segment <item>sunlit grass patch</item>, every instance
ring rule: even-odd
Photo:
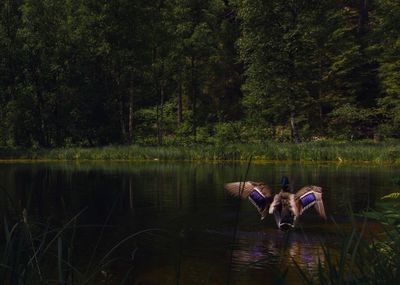
[[[158,160],[165,161],[169,160],[186,161],[244,161],[251,155],[255,161],[277,161],[334,162],[367,162],[380,164],[385,163],[400,164],[400,145],[393,142],[389,143],[357,142],[305,142],[300,144],[284,143],[267,141],[261,144],[203,144],[181,145],[155,146],[134,145],[128,146],[110,146],[87,148],[78,147],[47,149],[0,149],[0,159],[4,160],[11,159],[56,160],[78,161],[83,160],[122,160],[127,161]]]

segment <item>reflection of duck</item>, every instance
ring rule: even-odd
[[[318,268],[318,264],[323,264],[325,260],[323,252],[323,248],[325,244],[330,244],[335,240],[330,237],[316,233],[309,235],[299,232],[278,232],[268,230],[264,232],[238,232],[237,244],[233,253],[233,261],[234,269],[239,271],[246,267],[257,269],[266,269],[266,265],[275,265],[281,263],[288,264],[293,261],[302,266],[306,266],[308,270],[314,270]]]
[[[319,215],[326,220],[326,217],[322,198],[322,188],[318,186],[307,186],[303,187],[295,193],[292,193],[288,191],[289,182],[288,178],[284,176],[281,180],[281,191],[277,194],[273,196],[271,188],[262,182],[251,182],[253,181],[227,183],[223,187],[232,195],[244,199],[248,199],[257,208],[263,220],[267,215],[267,213],[274,215],[278,228],[286,230],[294,227],[299,217],[307,210],[314,207]]]

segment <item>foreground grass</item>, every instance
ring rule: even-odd
[[[319,260],[318,269],[316,273],[311,273],[299,264],[295,264],[301,277],[301,283],[309,285],[320,284],[400,284],[400,216],[399,212],[400,206],[400,192],[395,192],[382,198],[385,202],[378,203],[376,210],[370,210],[357,216],[364,216],[364,222],[361,229],[354,222],[352,226],[351,233],[342,234],[341,253],[336,257],[327,246],[323,246],[323,256],[324,262]],[[368,219],[372,219],[378,222],[382,225],[384,231],[380,233],[367,233],[371,237],[366,239],[364,235],[368,231],[366,225]]]
[[[26,149],[18,149],[0,148],[0,160],[16,160],[20,159],[35,160],[120,160],[130,161],[153,160],[210,161],[243,161],[252,156],[254,161],[300,161],[321,162],[325,161],[348,162],[364,162],[400,164],[400,144],[393,142],[387,142],[375,143],[371,141],[351,142],[323,142],[310,142],[299,144],[269,142],[261,144],[204,145],[178,146],[165,146],[161,147],[151,146],[114,146],[87,148]]]

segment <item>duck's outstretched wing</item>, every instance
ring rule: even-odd
[[[272,190],[265,183],[261,182],[245,181],[247,182],[236,182],[228,183],[224,184],[224,188],[227,192],[233,196],[238,197],[242,197],[240,198],[244,199],[248,198],[251,192],[256,189],[260,192],[266,197],[272,197]]]
[[[261,215],[261,219],[263,219],[267,216],[268,212],[269,206],[272,200],[272,190],[265,184],[261,182],[245,181],[247,182],[239,182],[225,183],[224,188],[231,196],[238,197],[242,199],[247,199],[254,205]]]
[[[318,186],[306,186],[297,191],[295,195],[295,200],[299,210],[300,215],[304,213],[307,210],[313,207],[315,208],[317,212],[322,218],[326,219],[326,217],[322,196],[322,188]]]

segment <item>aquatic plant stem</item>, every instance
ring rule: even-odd
[[[178,239],[178,258],[176,268],[176,285],[178,285],[180,284],[181,270],[181,264],[183,247],[182,245],[184,232],[183,229],[179,232]]]
[[[111,248],[103,257],[99,262],[98,267],[98,269],[100,269],[106,265],[114,261],[114,259],[107,261],[107,258],[121,245],[129,240],[138,236],[144,233],[155,231],[165,231],[165,230],[157,228],[151,228],[149,229],[145,229],[130,235],[120,241]],[[84,282],[82,282],[83,285],[87,284],[91,279],[95,277],[95,276],[98,272],[98,270],[94,270],[91,274]]]
[[[55,236],[48,244],[43,251],[44,254],[50,247],[62,234],[67,227],[79,217],[82,213],[86,211],[87,207],[86,207],[83,209],[66,223]],[[31,264],[34,259],[36,258],[39,253],[39,249],[38,249],[31,258],[28,263],[29,264]]]
[[[27,219],[24,219],[23,225],[24,223],[29,234],[30,241],[32,248],[33,254],[34,254],[36,250],[34,244],[32,234],[29,228],[29,226],[27,222]],[[42,281],[43,279],[39,264],[37,257],[35,255],[35,263],[38,273],[40,280]]]
[[[239,219],[241,201],[240,199],[244,190],[245,182],[247,179],[252,159],[252,156],[250,156],[248,162],[245,174],[243,178],[244,179],[240,179],[239,190],[239,198],[237,204],[235,216],[235,221],[232,239],[231,244],[230,258],[228,266],[228,271],[227,280],[226,284],[229,285],[231,281],[231,274],[234,249],[235,244],[237,235]]]
[[[101,229],[99,236],[97,240],[94,248],[92,251],[92,253],[87,266],[85,273],[85,275],[87,275],[89,271],[96,253],[97,251],[98,246],[99,246],[101,241],[104,234],[105,229],[117,204],[117,203],[124,192],[124,190],[122,190],[119,194],[114,201],[112,206]]]

